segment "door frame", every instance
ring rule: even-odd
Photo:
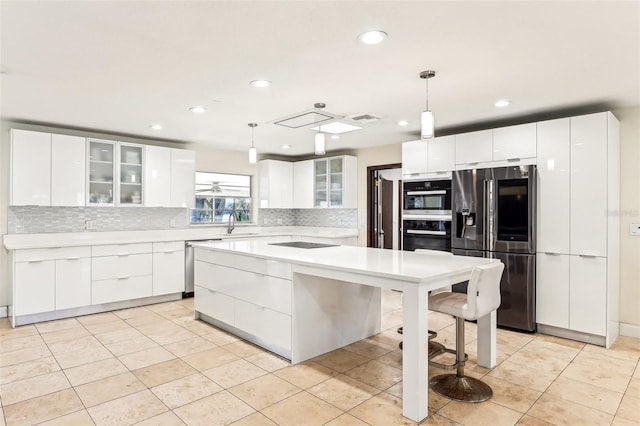
[[[373,227],[374,221],[374,216],[376,213],[372,207],[373,197],[373,193],[375,190],[375,180],[374,175],[376,171],[400,168],[402,167],[402,163],[391,163],[393,164],[388,164],[372,166],[367,166],[367,247],[374,247],[374,241],[375,235]]]

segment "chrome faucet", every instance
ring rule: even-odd
[[[227,234],[229,234],[230,235],[235,228],[236,215],[235,211],[232,211],[229,215],[228,219],[228,223]]]

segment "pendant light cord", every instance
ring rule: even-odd
[[[427,111],[429,110],[428,105],[428,87],[428,82],[429,78],[425,78],[426,88],[426,106],[425,110]]]

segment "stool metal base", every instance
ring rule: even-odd
[[[430,388],[437,394],[447,398],[463,402],[467,402],[476,403],[485,401],[491,398],[493,394],[492,390],[488,385],[477,379],[468,376],[460,377],[455,374],[445,374],[432,377],[429,381]]]

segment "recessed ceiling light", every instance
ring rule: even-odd
[[[158,124],[153,124],[149,126],[151,129],[156,130],[161,130],[163,129],[162,125]]]
[[[333,134],[339,134],[362,129],[362,127],[350,124],[337,121],[326,124],[322,124],[321,126],[317,126],[310,129],[316,131],[320,131]]]
[[[400,126],[406,126],[410,123],[409,122],[405,120],[401,120],[397,122],[397,125]]]
[[[284,144],[286,145],[281,145],[281,148],[287,150],[285,149],[290,149],[291,147],[291,145],[288,145]]]
[[[254,80],[249,83],[254,87],[261,88],[265,88],[270,86],[271,84],[271,82],[267,80]]]
[[[512,103],[508,100],[506,100],[502,99],[495,102],[494,106],[500,108],[505,107],[511,104]]]
[[[331,139],[338,140],[336,139],[340,139],[340,136],[336,134],[335,134],[331,136]]]
[[[359,35],[358,38],[362,43],[370,45],[378,44],[382,42],[387,36],[386,32],[379,30],[371,30],[373,31],[368,31]]]
[[[201,114],[205,112],[206,112],[206,108],[202,106],[193,106],[189,108],[190,111],[197,114]]]

